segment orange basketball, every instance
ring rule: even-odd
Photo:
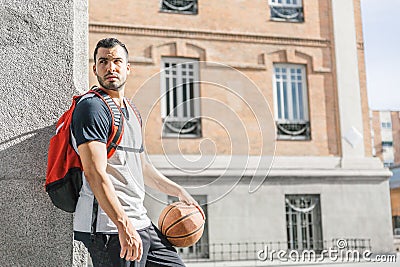
[[[187,247],[192,245],[196,243],[201,237],[203,233],[205,221],[205,215],[203,211],[200,206],[194,205],[188,205],[182,202],[176,202],[167,206],[161,213],[158,222],[158,226],[163,235],[165,235],[172,245],[179,247]]]

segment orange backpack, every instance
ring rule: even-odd
[[[107,145],[107,158],[111,157],[121,141],[123,130],[123,117],[120,109],[106,92],[97,87],[93,87],[89,92],[79,96],[74,96],[71,107],[61,116],[56,125],[56,134],[51,138],[48,153],[48,160],[45,187],[47,193],[56,207],[68,212],[74,212],[76,207],[82,185],[82,166],[80,158],[77,152],[72,145],[71,132],[70,128],[73,112],[77,104],[82,97],[87,94],[93,94],[103,100],[107,106],[112,117],[112,127],[111,134],[108,138]]]

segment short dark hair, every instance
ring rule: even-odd
[[[112,48],[118,45],[122,47],[124,50],[126,54],[126,58],[128,61],[129,56],[128,51],[126,47],[122,42],[115,38],[106,38],[99,41],[98,42],[94,51],[94,62],[96,62],[96,57],[98,50],[100,47],[105,48]]]

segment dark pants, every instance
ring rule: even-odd
[[[180,267],[185,266],[175,249],[153,224],[148,227],[137,231],[142,239],[143,251],[141,262],[134,261],[134,262],[124,260],[119,257],[121,248],[120,246],[118,234],[102,234],[98,233],[92,236],[90,233],[74,232],[74,239],[83,242],[90,254],[94,267],[159,267],[163,266],[167,267]]]

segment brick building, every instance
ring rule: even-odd
[[[398,165],[391,168],[393,175],[390,179],[390,190],[391,202],[392,216],[392,220],[394,239],[394,243],[396,251],[400,251],[400,166]]]
[[[92,52],[98,39],[113,36],[125,42],[129,50],[133,72],[128,79],[128,95],[133,97],[144,118],[145,147],[152,161],[165,175],[186,186],[204,205],[208,218],[204,236],[197,246],[180,250],[186,259],[221,260],[254,259],[263,242],[272,242],[275,248],[294,250],[314,249],[319,250],[332,246],[335,239],[344,238],[360,249],[370,246],[374,252],[392,252],[392,239],[388,177],[391,173],[372,155],[371,132],[367,98],[361,17],[359,0],[268,0],[241,1],[237,0],[205,1],[201,0],[123,1],[90,0],[89,5],[89,45]],[[165,202],[173,200],[150,191],[145,203],[154,222]],[[259,189],[250,195],[248,188],[252,186]],[[96,84],[95,77],[91,75],[90,84]]]
[[[394,233],[396,236],[400,236],[400,111],[380,111],[376,110],[371,112],[372,138],[373,155],[381,159],[385,166],[390,168],[394,175],[390,179],[390,190],[392,214],[393,226]]]
[[[373,136],[372,140],[373,154],[381,159],[385,166],[390,167],[400,165],[400,111],[371,111],[371,121]]]

